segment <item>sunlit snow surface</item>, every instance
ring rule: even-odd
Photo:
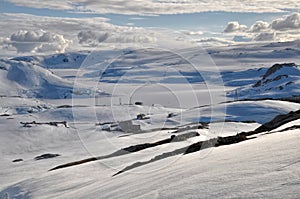
[[[199,67],[191,65],[202,55],[197,49],[181,50],[187,60],[169,51],[158,49],[133,49],[102,51],[92,54],[86,52],[41,56],[22,57],[0,60],[0,101],[0,151],[1,155],[0,174],[0,198],[254,198],[299,198],[300,176],[299,129],[278,132],[293,126],[300,125],[299,120],[292,121],[268,133],[259,134],[257,138],[231,145],[206,149],[187,155],[180,154],[149,163],[114,176],[119,171],[137,162],[145,162],[165,153],[185,147],[197,142],[220,136],[229,136],[253,130],[276,116],[300,109],[299,103],[279,99],[299,95],[299,66],[288,68],[284,67],[267,77],[275,81],[268,81],[259,87],[253,87],[275,63],[300,63],[299,43],[288,43],[225,47],[207,50],[214,60],[206,59]],[[104,156],[133,145],[151,143],[170,138],[174,132],[173,128],[193,127],[201,122],[209,123],[206,128],[186,129],[178,134],[196,131],[201,135],[184,141],[165,144],[121,156],[108,158],[55,171],[47,171],[58,165],[95,156]],[[141,132],[104,131],[99,123],[116,123],[132,119],[134,125],[140,125]],[[48,153],[61,155],[50,159],[35,160],[33,158]],[[37,125],[36,123],[46,123],[66,121],[68,128],[62,125],[55,126],[46,124]],[[137,115],[143,113],[148,117],[143,120],[136,120]],[[19,122],[37,122],[27,127]],[[18,159],[23,161],[12,162]],[[281,89],[277,88],[286,85]]]

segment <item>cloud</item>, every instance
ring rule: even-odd
[[[248,38],[253,38],[249,40],[252,41],[291,41],[296,39],[300,37],[300,13],[292,13],[292,14],[281,17],[274,20],[269,23],[265,21],[260,20],[255,22],[250,28],[246,28],[246,26],[240,25],[239,22],[229,22],[227,26],[224,31],[224,33],[230,33],[235,35],[234,39],[236,42],[237,36],[242,36]]]
[[[197,36],[205,34],[201,31],[191,31],[183,30],[185,31],[180,31],[183,33],[187,35],[193,36]]]
[[[270,24],[268,22],[262,21],[257,21],[251,26],[250,31],[253,32],[261,32],[269,29],[270,28]]]
[[[103,14],[109,14],[113,13],[117,14],[144,15],[173,14],[193,13],[200,12],[215,11],[238,12],[257,12],[261,13],[266,12],[281,12],[287,9],[300,9],[300,0],[293,0],[293,2],[288,2],[280,0],[254,0],[250,1],[240,0],[230,0],[232,1],[216,0],[212,1],[206,0],[138,0],[130,0],[132,1],[124,0],[79,0],[65,1],[53,0],[49,1],[31,0],[5,0],[17,5],[22,6],[38,8],[43,8],[61,10],[65,10],[83,12],[81,11],[95,12]]]
[[[255,41],[274,41],[276,38],[276,34],[275,32],[267,33],[269,32],[264,32],[262,33],[261,33],[257,35],[252,39]]]
[[[285,17],[280,18],[273,21],[272,21],[271,25],[272,29],[279,30],[299,29],[300,29],[300,13],[294,13]]]
[[[89,30],[87,31],[80,31],[77,36],[80,44],[90,46],[96,46],[105,43],[117,43],[115,44],[124,43],[148,43],[155,42],[156,38],[152,36],[148,35],[144,32],[140,30],[138,31],[134,31],[134,28],[124,28],[124,30],[120,32],[115,31],[115,32],[111,31],[107,32],[101,31],[98,32]]]
[[[98,32],[98,33],[88,30],[90,31],[83,31],[79,32],[77,36],[80,44],[88,45],[91,46],[95,46],[101,43],[107,39],[109,34],[106,32]]]
[[[210,37],[208,38],[204,38],[197,40],[194,41],[204,46],[212,46],[210,45],[219,46],[223,46],[230,45],[235,43],[236,42],[232,41],[226,39],[215,37]]]
[[[5,45],[9,44],[9,40],[10,42],[9,38],[0,37],[0,45]]]
[[[241,32],[247,30],[247,26],[239,24],[239,22],[235,21],[231,22],[228,22],[228,23],[225,29],[224,30],[225,34],[226,33]]]
[[[272,30],[282,31],[286,31],[291,30],[300,29],[300,13],[294,13],[289,15],[288,15],[274,20],[270,23],[263,21],[260,20],[255,22],[249,29],[245,26],[244,25],[240,25],[238,21],[230,22],[227,25],[224,31],[225,33],[229,33],[243,31],[255,33],[260,32],[264,32]]]
[[[70,41],[64,38],[64,36],[62,35],[57,34],[40,30],[36,31],[28,30],[30,31],[25,30],[21,30],[16,33],[13,33],[10,37],[9,44],[17,49],[17,52],[23,53],[26,52],[42,52],[40,53],[47,52],[64,52],[67,46],[69,45]]]
[[[86,29],[97,28],[101,28],[104,26],[108,27],[108,26],[112,25],[108,23],[109,19],[100,17],[88,18],[77,18],[59,17],[55,17],[39,16],[28,14],[5,13],[0,15],[0,21],[1,35],[10,36],[11,32],[16,32],[20,30],[20,29],[29,30],[43,29],[44,30],[49,31],[68,36],[76,36],[79,31]],[[10,28],[4,28],[8,26]]]
[[[128,26],[121,26],[110,24],[108,19],[99,17],[93,18],[74,18],[37,16],[26,14],[9,14],[0,14],[0,37],[9,39],[9,45],[10,47],[14,46],[14,50],[20,52],[32,52],[61,51],[66,50],[70,51],[83,50],[90,50],[89,47],[94,47],[100,45],[109,48],[120,47],[120,43],[124,44],[137,42],[137,45],[143,45],[142,42],[149,43],[156,41],[156,37],[152,35],[154,31],[147,29]],[[8,48],[8,43],[4,44],[3,40],[0,48]],[[39,31],[41,29],[44,31]]]

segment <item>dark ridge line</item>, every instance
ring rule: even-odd
[[[71,108],[81,108],[88,107],[90,106],[82,105],[60,105],[55,108],[60,109],[66,108],[64,109]]]
[[[283,132],[287,131],[292,130],[300,129],[300,125],[293,125],[293,126],[285,128],[286,129],[284,129],[278,131],[265,133],[267,134],[271,134]]]
[[[208,123],[207,122],[203,122],[199,121],[200,122],[196,122],[180,125],[176,127],[180,127],[178,128],[182,127],[186,127],[192,125],[198,125],[199,127],[199,129],[208,129]],[[202,125],[202,128],[200,128],[201,126],[199,125]]]
[[[51,171],[64,168],[78,165],[83,164],[89,162],[95,161],[98,160],[96,157],[91,157],[93,158],[89,158],[74,162],[67,163],[62,165],[57,166],[47,171]]]
[[[261,133],[265,132],[269,132],[283,125],[295,120],[300,119],[300,110],[296,110],[298,111],[292,111],[286,114],[277,115],[277,116],[270,121],[262,125],[253,131],[239,133],[239,134],[247,137],[250,136]],[[288,127],[291,128],[293,127]]]
[[[133,164],[126,167],[113,175],[111,176],[113,177],[120,174],[132,169],[151,163],[156,161],[176,155],[193,153],[207,148],[216,147],[227,145],[235,144],[241,142],[251,139],[255,139],[256,137],[247,138],[248,136],[252,136],[263,132],[270,131],[279,127],[287,123],[295,120],[300,119],[300,110],[293,112],[293,111],[287,114],[278,115],[272,120],[262,125],[253,131],[245,132],[241,132],[234,136],[230,136],[213,138],[209,140],[195,143],[187,147],[184,147],[171,152],[164,153],[153,158],[147,161],[141,162],[137,162]],[[299,128],[300,125],[296,125],[285,129],[292,129]]]
[[[282,132],[292,130],[300,129],[300,125],[294,125],[290,127],[288,127],[277,132]]]
[[[298,111],[292,111],[287,114],[282,114],[277,116],[272,120],[271,121],[266,123],[262,125],[256,129],[254,130],[257,132],[262,133],[260,132],[270,131],[279,127],[285,124],[295,120],[300,119],[300,110],[296,110]]]
[[[116,176],[127,171],[150,163],[156,161],[169,157],[174,156],[179,154],[183,154],[187,149],[189,147],[184,147],[170,152],[164,153],[160,155],[156,156],[153,158],[147,161],[143,162],[137,162],[133,164],[128,166],[123,169],[112,175],[112,177]]]
[[[133,164],[126,167],[112,176],[118,175],[132,169],[169,157],[181,154],[185,155],[191,153],[192,153],[208,148],[234,144],[242,142],[250,139],[254,139],[257,137],[248,138],[248,136],[252,136],[263,132],[270,131],[277,128],[282,125],[300,118],[300,110],[293,112],[286,114],[276,116],[273,120],[262,125],[253,131],[237,133],[239,134],[232,136],[230,136],[213,138],[209,140],[205,141],[198,142],[182,148],[156,156],[148,161],[142,162],[137,162]],[[48,171],[51,171],[81,164],[98,160],[106,158],[114,157],[140,151],[145,149],[172,142],[178,142],[186,140],[188,138],[182,137],[187,134],[177,135],[179,136],[172,135],[171,138],[166,139],[158,141],[159,142],[141,144],[124,148],[113,153],[109,155],[97,157],[90,158],[57,166]],[[180,140],[180,136],[182,136]]]
[[[99,160],[104,159],[125,155],[143,150],[161,145],[170,143],[175,142],[181,142],[193,137],[200,136],[198,132],[189,132],[189,133],[178,135],[173,135],[169,138],[157,141],[158,142],[140,144],[127,147],[114,152],[108,155],[93,157],[81,160],[59,165],[49,170],[50,171],[78,165],[83,164],[85,163]]]
[[[279,63],[275,64],[267,70],[265,74],[263,75],[263,79],[265,79],[276,72],[284,67],[291,67],[289,68],[294,67],[294,68],[296,67],[297,69],[298,65],[294,63],[286,63],[278,64]]]
[[[111,176],[113,177],[125,172],[144,165],[164,159],[170,157],[177,155],[185,155],[199,151],[205,149],[215,147],[219,147],[219,146],[235,144],[241,142],[251,139],[255,139],[253,138],[248,138],[242,135],[236,134],[238,135],[233,136],[221,137],[213,138],[209,140],[205,141],[198,142],[183,148],[177,149],[173,151],[164,153],[153,158],[147,161],[132,163],[134,164],[128,166],[114,174]]]

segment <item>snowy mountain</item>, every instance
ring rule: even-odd
[[[260,88],[264,92],[275,89],[284,90],[288,90],[288,86],[292,84],[297,84],[299,80],[300,73],[299,66],[293,63],[289,63],[291,64],[276,64],[267,70],[265,74],[263,75],[262,79],[258,81],[254,86],[253,84],[253,88]],[[296,95],[297,93],[292,92]]]
[[[58,54],[39,56],[28,56],[16,57],[11,60],[29,62],[37,64],[47,69],[60,68],[65,68],[63,69],[70,68],[79,68],[87,56],[88,52],[84,52],[86,53],[68,53]]]
[[[276,49],[287,54],[286,45],[298,49],[294,44],[281,44],[223,47],[211,54],[219,68],[214,67],[213,62],[202,59],[201,67],[196,69],[185,59],[173,53],[158,49],[141,49],[105,50],[90,54],[85,52],[21,57],[0,60],[0,152],[1,156],[0,173],[0,198],[198,198],[299,198],[299,138],[300,114],[299,91],[300,77],[299,66],[288,62],[284,63],[277,58],[268,57],[265,61],[262,57]],[[203,55],[198,49],[182,49],[181,53],[188,59],[195,60]],[[298,63],[296,52],[287,57],[294,63]],[[255,58],[258,49],[267,54]]]
[[[12,94],[19,96],[35,98],[43,98],[54,99],[69,98],[78,96],[83,97],[81,96],[93,95],[92,91],[87,88],[74,88],[73,83],[63,79],[54,74],[50,71],[33,62],[30,61],[0,60],[0,65],[2,69],[1,74],[3,78],[1,90],[2,95]]]
[[[300,70],[299,66],[294,63],[285,63],[281,64],[276,64],[271,67],[267,69],[263,68],[256,70],[251,70],[252,74],[249,74],[249,71],[241,72],[243,74],[247,77],[241,77],[234,75],[234,77],[238,79],[234,81],[237,86],[242,80],[245,84],[233,91],[229,92],[229,96],[233,97],[237,97],[240,99],[252,99],[267,98],[271,98],[275,99],[288,97],[299,96],[300,90],[298,85],[300,82]],[[243,78],[249,78],[248,82]],[[226,83],[229,85],[233,85],[232,81],[231,83]]]

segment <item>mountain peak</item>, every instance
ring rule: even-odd
[[[265,79],[269,77],[271,75],[275,73],[283,68],[297,68],[297,65],[294,63],[284,63],[282,64],[276,64],[272,66],[272,67],[268,69],[263,77],[263,79]]]

